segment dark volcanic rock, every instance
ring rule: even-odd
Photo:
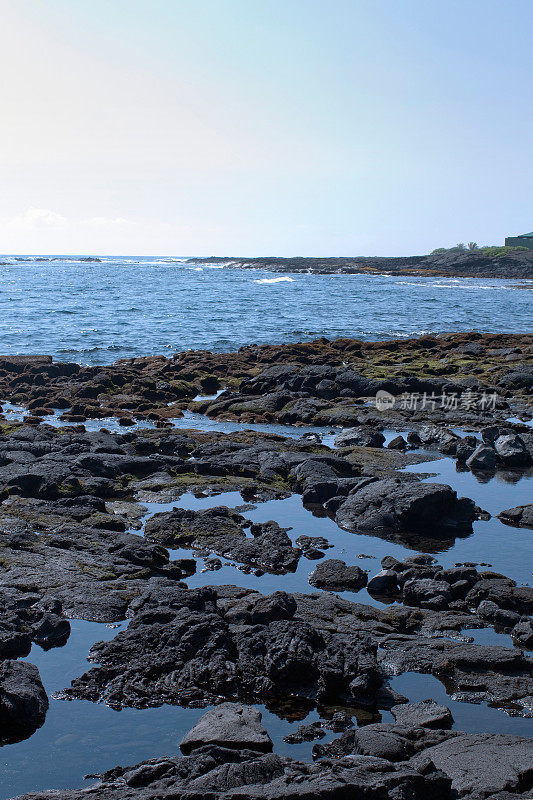
[[[368,581],[367,590],[371,595],[380,596],[393,596],[397,595],[399,591],[397,575],[393,570],[383,570]]]
[[[476,517],[473,501],[464,498],[458,499],[456,493],[447,485],[427,483],[391,478],[372,482],[351,493],[338,509],[336,519],[340,526],[351,531],[367,531],[382,530],[391,532],[421,530],[428,536],[445,528],[471,529],[471,523]]]
[[[274,573],[282,574],[296,569],[300,555],[300,550],[294,548],[286,530],[273,521],[259,524],[252,524],[240,515],[225,507],[215,507],[202,511],[192,511],[176,508],[172,511],[154,515],[145,525],[145,538],[149,541],[154,541],[174,547],[190,547],[196,549],[208,549],[221,556],[231,558],[241,563]],[[247,537],[244,528],[249,526],[252,537]]]
[[[495,451],[492,447],[482,444],[480,444],[466,460],[467,466],[474,471],[489,471],[495,468],[497,460],[497,456]]]
[[[309,583],[316,588],[332,591],[352,591],[357,592],[366,585],[367,579],[367,575],[362,569],[357,566],[347,566],[345,562],[337,559],[328,559],[319,564],[309,578]]]
[[[282,592],[266,596],[229,586],[219,597],[214,589],[187,590],[156,582],[134,605],[136,612],[127,629],[110,642],[96,644],[91,653],[101,664],[73,682],[72,695],[93,700],[103,700],[115,708],[152,706],[167,702],[185,705],[204,705],[222,699],[261,702],[273,705],[286,699],[347,704],[372,704],[382,681],[376,660],[376,650],[366,636],[354,636],[353,625],[349,636],[314,618],[321,605],[314,602],[314,613],[304,616],[295,613],[295,600]],[[324,610],[335,604],[325,602]]]
[[[506,524],[520,527],[533,528],[533,503],[504,510],[498,516],[500,520]]]
[[[410,727],[398,724],[374,723],[357,729],[346,731],[339,738],[328,744],[318,744],[313,747],[313,758],[341,758],[355,754],[371,757],[382,758],[392,762],[403,762],[425,749],[448,739],[456,734],[441,730],[436,731],[421,727]]]
[[[267,732],[261,723],[262,714],[254,708],[232,703],[222,703],[204,714],[194,728],[187,733],[180,743],[180,748],[185,755],[206,745],[213,744],[238,750],[245,749],[262,752],[270,752],[273,748],[272,742]]]
[[[1,533],[3,566],[3,581],[5,586],[24,590],[37,587],[40,595],[52,595],[60,600],[68,615],[101,621],[113,621],[123,618],[129,602],[141,591],[147,577],[162,574],[177,579],[195,573],[195,561],[185,559],[170,563],[168,551],[132,534],[94,528],[72,523],[44,533],[21,546],[19,532],[16,547],[10,546],[10,533]],[[40,626],[36,641],[53,643],[54,638],[68,638],[68,629],[48,615],[46,619],[36,619]],[[3,519],[4,531],[12,526],[10,522]]]
[[[284,741],[291,744],[297,744],[322,738],[325,736],[325,732],[320,725],[320,723],[315,723],[313,724],[308,724],[300,725],[295,732],[284,737]]]
[[[385,438],[381,432],[364,426],[357,428],[347,428],[335,437],[335,446],[339,448],[356,446],[373,447],[378,448],[383,445]]]
[[[24,800],[308,800],[383,800],[388,797],[403,800],[449,800],[450,779],[430,766],[419,772],[408,764],[393,764],[385,759],[357,756],[309,764],[271,754],[260,755],[250,750],[235,750],[208,745],[186,757],[170,757],[148,761],[133,767],[118,767],[103,775],[101,783],[93,788],[24,795]]]
[[[509,735],[484,733],[480,734],[462,734],[429,748],[412,759],[411,764],[422,769],[430,764],[443,772],[452,779],[452,787],[457,796],[487,797],[502,791],[512,791],[520,794],[524,791],[528,794],[533,782],[533,740]]]
[[[533,650],[533,623],[531,619],[522,619],[514,626],[511,632],[514,641],[517,646],[525,647]]]
[[[407,441],[400,435],[395,437],[388,443],[387,447],[390,449],[404,450],[407,446]]]
[[[502,376],[499,382],[499,385],[509,389],[525,389],[531,391],[533,390],[533,365],[529,364],[523,364]]]
[[[45,649],[64,645],[70,634],[70,624],[63,615],[60,601],[51,597],[45,597],[42,601],[39,593],[29,591],[25,592],[13,587],[3,586],[0,589],[0,659],[24,656],[30,652],[32,641],[38,644]]]
[[[30,735],[44,723],[48,705],[48,699],[40,678],[38,670],[34,665],[28,663],[15,661],[2,661],[0,665],[0,744],[18,741]]]
[[[399,641],[392,637],[381,644],[384,650],[383,662],[387,669],[430,673],[454,687],[456,699],[472,702],[485,701],[504,706],[511,704],[518,710],[528,705],[533,679],[533,661],[525,656],[520,650],[496,646],[492,647],[426,638],[419,636],[409,641]]]
[[[528,466],[531,462],[531,458],[524,442],[521,437],[515,434],[508,434],[506,435],[501,435],[494,441],[494,448],[498,458],[505,466],[515,467]]]
[[[431,608],[437,610],[447,608],[452,598],[451,588],[449,583],[429,578],[414,578],[405,582],[403,586],[403,600],[406,605],[413,605],[425,608]]]
[[[390,710],[397,724],[403,725],[409,728],[425,728],[442,729],[450,728],[453,722],[453,718],[449,709],[445,706],[441,705],[430,699],[426,699],[417,703],[408,703],[395,706]]]

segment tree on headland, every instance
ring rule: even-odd
[[[468,248],[470,251],[474,251],[479,249],[478,245],[476,242],[472,242],[472,241],[468,243]]]

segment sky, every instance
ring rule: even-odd
[[[0,0],[0,249],[1,253],[286,256],[412,255],[470,240],[483,244],[503,243],[504,237],[533,230],[532,55],[533,0]]]

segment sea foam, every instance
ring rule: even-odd
[[[254,282],[258,284],[274,284],[282,282],[294,282],[294,279],[290,277],[279,277],[275,278],[270,278],[256,279]]]

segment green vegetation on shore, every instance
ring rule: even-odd
[[[430,255],[438,255],[471,252],[478,252],[490,257],[497,257],[506,255],[514,252],[527,250],[527,248],[522,246],[501,246],[497,245],[480,247],[474,242],[469,242],[468,245],[461,243],[449,248],[440,247],[432,251]]]

